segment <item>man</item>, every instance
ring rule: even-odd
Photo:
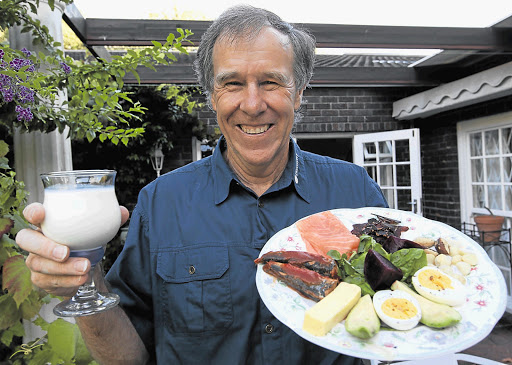
[[[76,319],[92,355],[103,363],[216,364],[356,364],[360,361],[321,348],[302,339],[274,318],[259,298],[255,285],[255,266],[253,261],[269,238],[302,217],[329,209],[387,205],[379,188],[363,169],[355,165],[301,151],[289,136],[304,92],[312,74],[315,44],[311,36],[285,22],[270,12],[248,6],[239,6],[227,10],[205,33],[198,51],[196,71],[217,118],[223,136],[212,156],[164,175],[143,189],[132,217],[125,247],[106,278],[112,290],[121,296],[121,307],[96,315]],[[68,257],[67,248],[47,239],[39,232],[27,230],[18,234],[17,243],[31,253],[27,260],[34,284],[50,293],[71,296],[88,274],[88,260]],[[27,219],[37,225],[45,215],[40,205],[30,205],[26,212]],[[100,272],[96,269],[100,289],[107,290]]]

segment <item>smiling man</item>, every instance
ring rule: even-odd
[[[294,120],[294,113],[300,106],[304,85],[295,85],[293,71],[294,51],[287,36],[272,28],[266,26],[255,35],[251,33],[233,40],[221,38],[214,47],[213,55],[214,73],[214,90],[211,96],[212,107],[217,113],[217,120],[220,128],[226,139],[227,147],[224,156],[229,165],[244,184],[260,196],[280,178],[288,160],[290,135]]]
[[[213,155],[159,177],[140,192],[123,251],[104,280],[99,269],[95,271],[99,288],[107,291],[107,283],[121,298],[120,306],[100,314],[76,319],[90,352],[102,364],[359,364],[360,360],[338,354],[304,340],[276,319],[261,300],[255,285],[256,266],[254,262],[264,245],[274,234],[305,216],[329,209],[387,205],[380,189],[361,167],[342,161],[301,151],[290,135],[304,92],[313,72],[315,41],[306,31],[293,27],[271,12],[249,6],[238,6],[225,11],[205,33],[199,47],[195,66],[199,81],[216,115],[222,136]],[[24,230],[17,235],[18,244],[30,253],[27,263],[35,285],[53,294],[72,295],[89,273],[90,263],[85,259],[69,257],[68,248],[48,239],[38,231]],[[39,224],[45,216],[41,205],[34,204],[27,207],[25,214],[30,223]]]

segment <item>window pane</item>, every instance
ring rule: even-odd
[[[392,189],[382,189],[384,195],[387,201],[390,208],[395,209],[396,209],[394,201],[394,190]]]
[[[481,185],[474,185],[473,188],[473,207],[476,208],[483,208],[485,205],[484,187]]]
[[[406,140],[396,140],[395,143],[395,151],[396,161],[399,162],[409,162],[410,160],[409,140],[408,139]]]
[[[471,160],[471,170],[472,182],[483,182],[484,180],[483,174],[482,159],[474,159],[476,160]]]
[[[488,196],[489,208],[492,209],[502,209],[501,194],[501,186],[497,186],[493,185],[494,186],[488,186]]]
[[[490,158],[486,159],[486,164],[487,182],[501,182],[500,166],[500,162],[499,158]]]
[[[371,142],[372,143],[364,143],[363,147],[364,149],[364,163],[372,162],[376,162],[376,150],[375,143]]]
[[[512,128],[502,128],[502,142],[503,154],[508,154],[512,153]]]
[[[472,157],[475,156],[482,156],[482,134],[479,132],[475,133],[471,133],[470,136],[470,153]]]
[[[504,157],[503,159],[504,167],[503,171],[504,177],[504,182],[512,182],[512,157]]]
[[[488,155],[495,155],[499,153],[498,130],[497,129],[495,130],[485,131],[485,154]]]
[[[392,162],[392,160],[391,141],[382,141],[384,142],[379,142],[379,162]]]
[[[379,167],[380,173],[380,180],[379,182],[381,186],[393,186],[393,170],[391,165],[385,165]]]
[[[396,172],[397,186],[411,186],[411,172],[410,165],[408,164],[406,165],[397,165],[396,168]]]
[[[504,210],[512,210],[512,186],[508,185],[507,185],[505,186],[504,187],[505,195]]]
[[[398,209],[407,211],[411,211],[413,207],[412,206],[411,202],[412,200],[411,196],[411,192],[410,188],[405,190],[397,190]]]

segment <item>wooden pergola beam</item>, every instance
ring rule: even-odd
[[[441,27],[385,26],[322,24],[302,24],[302,26],[310,30],[317,40],[317,48],[378,48],[468,50],[503,51],[512,51],[512,44],[510,40],[512,33],[511,28],[463,28]],[[199,44],[201,36],[212,22],[206,21],[157,20],[99,19],[89,17],[85,22],[85,43],[89,45],[103,46],[108,45],[143,46],[151,45],[151,40],[164,41],[170,32],[176,32],[176,28],[189,29],[195,34],[190,39],[195,45]]]

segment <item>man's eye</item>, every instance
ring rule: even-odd
[[[279,84],[277,82],[273,81],[266,81],[262,83],[263,88],[267,90],[273,90],[279,87]]]
[[[231,82],[226,82],[225,85],[228,86],[240,86],[241,84],[240,82],[234,81],[229,81]]]

